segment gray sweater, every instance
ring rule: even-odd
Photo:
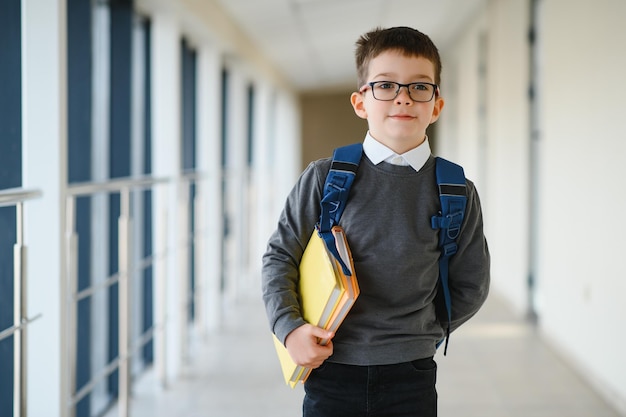
[[[340,225],[344,228],[351,249],[361,294],[333,340],[334,353],[328,360],[333,362],[356,365],[379,365],[405,362],[432,356],[436,350],[436,342],[443,338],[447,318],[445,314],[437,314],[436,302],[438,274],[438,231],[431,228],[430,220],[440,207],[435,175],[435,159],[431,156],[419,173],[409,166],[396,166],[384,162],[376,166],[363,155]],[[263,296],[271,329],[283,343],[290,332],[305,323],[301,315],[297,293],[298,265],[320,213],[319,203],[331,160],[323,159],[309,164],[289,195],[275,231],[269,241],[267,251],[263,257],[262,282]],[[451,258],[449,266],[449,282],[452,300],[452,330],[456,329],[478,311],[488,295],[490,258],[484,233],[479,197],[472,182],[467,180],[468,200],[465,218],[458,241],[458,252]]]

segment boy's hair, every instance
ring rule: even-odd
[[[358,82],[358,89],[367,82],[368,72],[368,67],[371,60],[386,51],[392,50],[396,50],[407,56],[414,56],[426,58],[433,63],[435,74],[435,78],[434,82],[438,85],[440,84],[441,68],[442,67],[439,53],[437,48],[428,36],[415,29],[407,27],[394,27],[386,29],[377,28],[361,36],[356,43],[357,48],[355,53]]]

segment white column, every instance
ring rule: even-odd
[[[274,188],[271,175],[272,169],[272,123],[271,118],[273,114],[273,86],[260,82],[256,84],[256,92],[255,113],[253,117],[255,122],[253,147],[254,151],[252,183],[255,197],[254,202],[254,214],[252,218],[251,225],[254,232],[250,244],[250,275],[257,281],[260,277],[262,256],[266,249],[268,238],[276,226],[278,216],[273,212]]]
[[[221,320],[221,281],[222,267],[221,240],[223,235],[221,179],[221,158],[222,152],[220,123],[221,125],[221,60],[219,50],[209,45],[198,47],[198,103],[197,169],[207,176],[200,182],[198,192],[201,199],[202,212],[196,214],[202,227],[200,250],[202,254],[200,268],[199,281],[203,307],[200,320],[204,323],[205,330],[210,331],[217,329]]]
[[[104,181],[109,178],[110,108],[110,13],[108,4],[94,4],[92,34],[92,81],[93,85],[92,108],[92,132],[91,177],[93,181]],[[105,281],[109,274],[109,194],[97,194],[92,197],[91,204],[91,263],[92,285],[97,285]],[[108,290],[102,288],[91,296],[91,330],[92,334],[91,349],[91,375],[98,375],[108,362],[108,317]],[[90,398],[92,410],[102,410],[110,400],[106,384],[96,384]]]
[[[301,136],[300,105],[296,96],[284,90],[279,90],[276,99],[276,108],[274,124],[275,128],[274,132],[275,136],[273,173],[276,192],[275,201],[275,211],[280,212],[287,196],[302,170],[301,163]]]
[[[152,123],[152,146],[153,176],[175,178],[180,173],[180,133],[181,129],[180,110],[180,42],[178,26],[167,14],[155,14],[152,21],[152,108],[153,112]],[[155,264],[155,322],[165,318],[165,338],[163,342],[161,331],[156,335],[155,352],[158,367],[160,355],[165,355],[166,369],[156,369],[160,376],[165,376],[170,380],[178,375],[181,363],[179,318],[180,314],[180,300],[177,282],[179,278],[177,273],[178,245],[177,199],[178,185],[175,180],[166,186],[158,186],[154,194],[154,252],[160,256],[164,250],[168,254]],[[164,275],[167,281],[165,287],[158,284]],[[164,208],[166,212],[166,227],[162,226]]]
[[[228,297],[236,297],[240,294],[242,285],[245,281],[243,275],[245,271],[244,264],[244,239],[246,219],[244,194],[246,193],[246,162],[247,148],[246,144],[247,114],[247,101],[245,79],[236,64],[230,64],[229,68],[227,123],[227,159],[226,174],[227,184],[226,199],[229,231],[226,244],[226,262],[227,284],[226,291]]]
[[[64,291],[65,265],[64,235],[65,224],[64,211],[65,207],[64,194],[67,181],[66,160],[67,151],[66,44],[66,2],[62,0],[22,0],[22,73],[23,183],[24,187],[40,188],[43,192],[43,198],[25,204],[25,242],[28,247],[28,317],[41,313],[43,317],[28,327],[28,368],[27,372],[28,414],[34,416],[63,416],[65,412],[67,370],[63,336],[65,304]]]

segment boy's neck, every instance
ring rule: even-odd
[[[418,147],[424,143],[426,139],[426,134],[418,140],[398,141],[386,141],[380,140],[372,136],[376,140],[390,149],[396,153],[396,154],[401,155],[409,151]]]

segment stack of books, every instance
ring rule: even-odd
[[[360,292],[355,273],[352,257],[344,231],[340,226],[333,226],[332,231],[338,251],[344,263],[349,267],[351,275],[344,274],[340,264],[327,249],[316,228],[313,233],[302,256],[299,268],[299,279],[298,290],[300,295],[303,318],[309,323],[333,332],[337,330],[354,304]],[[274,343],[286,383],[293,388],[299,382],[304,382],[309,376],[311,369],[298,365],[293,361],[286,348],[273,334]],[[323,339],[318,342],[322,345],[328,344],[328,340]]]

